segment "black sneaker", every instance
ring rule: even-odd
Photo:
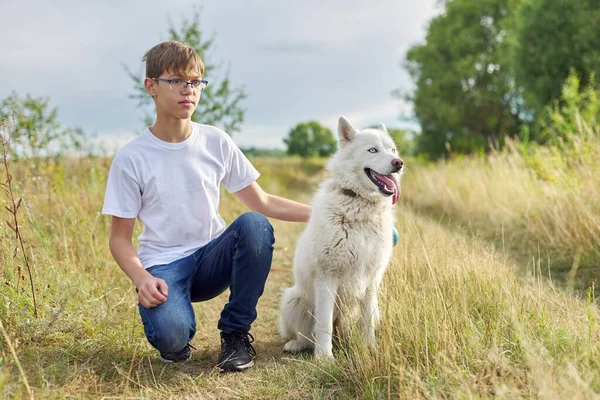
[[[191,349],[196,349],[188,343],[183,349],[178,352],[174,353],[159,353],[159,357],[163,362],[167,363],[180,362],[187,361],[191,359]]]
[[[254,338],[249,332],[238,332],[226,333],[221,332],[221,352],[219,358],[219,362],[217,366],[221,372],[230,371],[241,371],[251,367],[254,365],[253,360],[256,355],[256,351],[251,344],[254,340]]]

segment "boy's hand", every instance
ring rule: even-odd
[[[139,303],[146,308],[152,308],[161,304],[167,300],[168,292],[168,287],[165,281],[148,274],[148,277],[144,278],[137,286]]]

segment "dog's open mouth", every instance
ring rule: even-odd
[[[386,175],[382,175],[376,172],[369,168],[365,168],[364,170],[367,175],[372,182],[376,185],[381,193],[387,196],[393,196],[392,201],[394,205],[397,201],[400,194],[399,184],[396,178],[392,174]]]

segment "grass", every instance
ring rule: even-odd
[[[495,242],[498,247],[509,247],[513,253],[519,254],[523,265],[527,265],[526,259],[542,264],[545,270],[549,268],[551,277],[564,286],[584,290],[594,284],[600,270],[600,164],[600,133],[592,140],[575,144],[573,148],[566,149],[537,147],[525,152],[515,143],[509,145],[508,150],[483,157],[461,157],[417,168],[407,175],[405,185],[410,188],[404,197],[413,207],[434,216],[440,221],[452,226],[457,226]]]
[[[14,234],[7,226],[0,231],[0,318],[8,336],[0,338],[0,398],[29,398],[25,380],[36,398],[208,398],[369,398],[590,398],[600,394],[600,337],[597,302],[592,289],[576,297],[546,282],[542,263],[522,262],[518,253],[487,240],[494,235],[473,235],[448,224],[439,224],[426,209],[442,204],[447,216],[469,215],[469,222],[499,226],[502,214],[515,215],[537,201],[534,196],[523,196],[540,188],[523,174],[514,179],[512,170],[488,169],[494,161],[458,161],[434,167],[412,167],[407,174],[397,216],[401,239],[385,277],[381,294],[382,322],[377,332],[379,349],[373,353],[356,338],[336,349],[336,363],[315,361],[310,355],[285,356],[277,332],[278,305],[281,289],[292,283],[291,263],[296,238],[303,225],[272,220],[276,234],[274,262],[253,328],[258,356],[255,368],[241,374],[219,374],[213,369],[219,353],[217,321],[228,294],[194,306],[198,323],[192,360],[185,364],[163,365],[145,339],[137,311],[135,290],[113,261],[107,246],[110,218],[99,215],[110,159],[12,164],[15,192],[26,205],[20,209],[21,231],[33,270],[33,278],[38,298],[39,318],[34,318],[28,285],[16,274],[22,255],[13,258]],[[259,159],[252,160],[262,175],[259,182],[269,192],[308,202],[316,185],[324,176],[321,161]],[[228,222],[246,209],[230,195],[224,192],[221,213]],[[487,202],[503,190],[522,209],[506,209]],[[471,181],[469,200],[448,205],[449,193],[465,193]],[[506,241],[518,241],[531,233],[509,236],[509,218],[503,222]],[[564,215],[573,210],[574,200],[564,204]],[[590,195],[578,201],[596,206]],[[540,216],[531,225],[548,222]],[[14,346],[14,356],[6,339]],[[494,178],[479,181],[488,174]]]

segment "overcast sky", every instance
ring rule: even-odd
[[[401,65],[408,47],[424,40],[427,24],[439,11],[435,0],[309,1],[237,1],[227,0],[196,2],[186,0],[156,1],[111,0],[90,2],[68,0],[46,1],[1,0],[0,5],[0,100],[14,91],[21,95],[50,96],[52,106],[58,107],[58,118],[65,125],[82,127],[87,133],[95,133],[117,147],[138,133],[143,126],[143,113],[128,96],[133,86],[122,65],[138,72],[142,67],[141,57],[150,47],[166,39],[170,21],[176,26],[185,14],[192,15],[194,6],[201,6],[201,29],[205,35],[216,34],[215,46],[206,63],[222,63],[229,66],[232,85],[244,85],[249,95],[243,104],[246,109],[245,123],[234,138],[238,145],[268,148],[284,148],[282,139],[296,123],[315,119],[335,131],[338,116],[345,115],[358,127],[384,122],[388,127],[416,127],[398,118],[402,114],[410,113],[410,107],[390,94],[395,89],[409,90],[412,83]]]

